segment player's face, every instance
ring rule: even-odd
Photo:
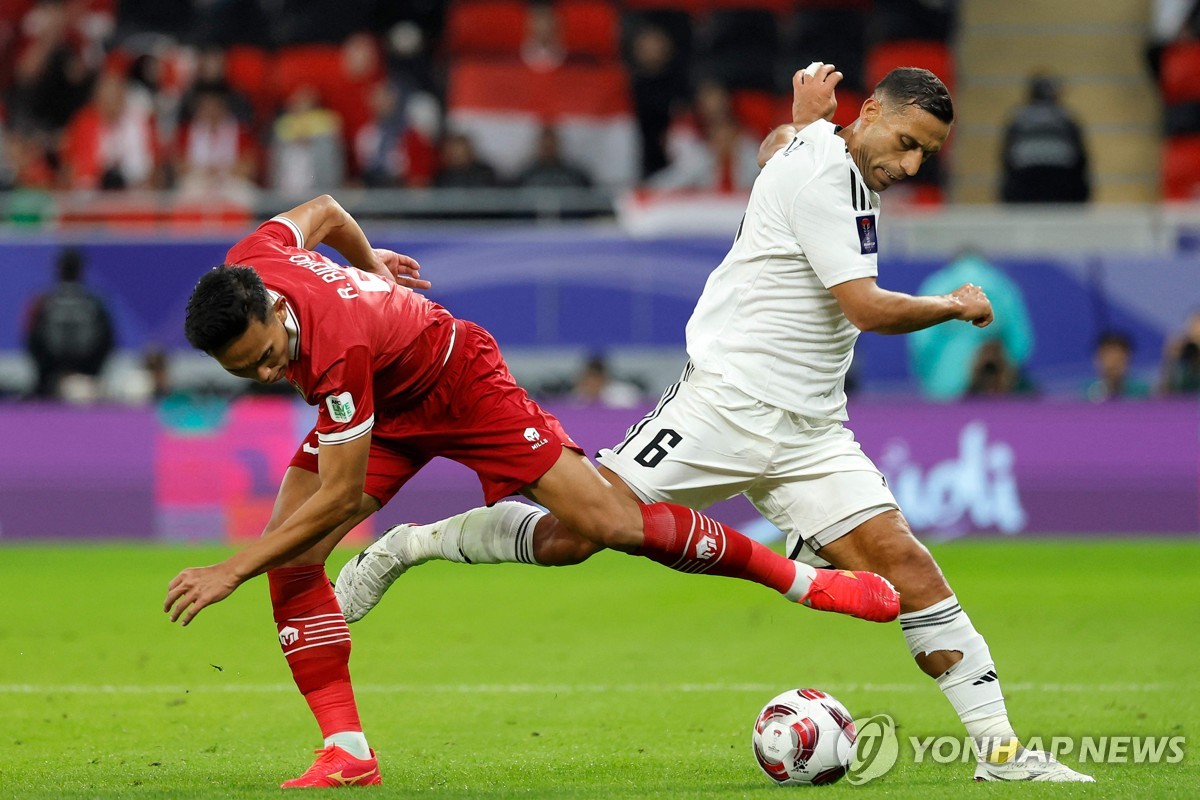
[[[862,114],[852,137],[848,142],[850,152],[870,189],[879,192],[900,181],[916,175],[923,164],[941,149],[950,132],[950,125],[938,119],[928,112],[911,105],[884,105],[872,97],[864,105]]]
[[[233,375],[254,380],[265,384],[274,383],[284,378],[289,360],[288,334],[283,324],[283,317],[286,312],[280,300],[268,315],[266,322],[253,319],[244,333],[213,355],[224,368]]]

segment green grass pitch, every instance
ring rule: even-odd
[[[385,786],[365,790],[371,797],[754,798],[858,796],[900,798],[1200,798],[1200,763],[1191,740],[1182,764],[1088,764],[1099,783],[1089,786],[972,784],[970,764],[915,764],[906,737],[962,733],[949,704],[911,662],[896,625],[876,625],[795,608],[767,590],[732,580],[675,574],[644,560],[608,553],[576,568],[428,564],[404,576],[375,614],[355,626],[353,666],[365,729],[380,757]],[[278,783],[304,771],[320,741],[316,726],[293,688],[274,636],[264,578],[258,578],[181,630],[160,611],[167,582],[180,568],[217,561],[226,550],[159,546],[43,547],[9,545],[0,553],[0,797],[43,798],[171,797],[237,798],[278,796]],[[1146,540],[1064,542],[992,541],[939,545],[934,552],[995,656],[1013,720],[1022,736],[1193,735],[1200,733],[1200,542]],[[833,692],[856,716],[889,713],[900,725],[901,759],[889,774],[862,787],[777,788],[761,775],[749,750],[749,726],[761,705],[779,691],[805,685]],[[352,554],[339,551],[330,571]]]

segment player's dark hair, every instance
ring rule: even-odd
[[[269,298],[262,280],[252,268],[221,264],[201,277],[188,302],[184,327],[186,338],[193,347],[208,353],[214,353],[244,333],[253,319],[266,323],[270,308]]]
[[[942,122],[950,125],[954,120],[954,112],[952,100],[944,83],[933,73],[926,69],[911,67],[902,67],[891,70],[877,85],[872,93],[879,99],[885,98],[893,104],[914,106],[929,113]]]

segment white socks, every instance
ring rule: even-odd
[[[808,594],[813,580],[817,574],[817,569],[803,562],[794,561],[796,569],[796,576],[792,585],[785,595],[790,601],[798,602]]]
[[[364,760],[370,758],[370,749],[363,732],[339,732],[325,738],[324,743],[325,747],[337,746],[345,750],[355,757]]]
[[[414,566],[435,559],[471,564],[519,563],[538,564],[533,555],[534,529],[537,521],[546,514],[538,508],[522,503],[506,501],[491,507],[476,508],[454,517],[427,525],[411,527],[405,536],[395,538],[397,548],[404,548],[405,552],[396,552],[397,556]]]
[[[963,659],[935,680],[976,743],[978,753],[984,756],[1005,749],[1011,743],[1011,751],[1015,753],[1017,737],[1008,719],[1003,697],[993,661],[983,637],[976,631],[955,597],[951,596],[923,610],[901,614],[899,620],[911,653],[915,656],[944,650],[962,652]]]

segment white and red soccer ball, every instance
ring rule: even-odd
[[[781,785],[794,784],[822,785],[837,781],[849,770],[853,753],[856,731],[851,715],[839,701],[827,693],[814,689],[795,689],[783,693],[772,699],[762,710],[755,721],[752,738],[753,751],[759,765],[769,778]]]

